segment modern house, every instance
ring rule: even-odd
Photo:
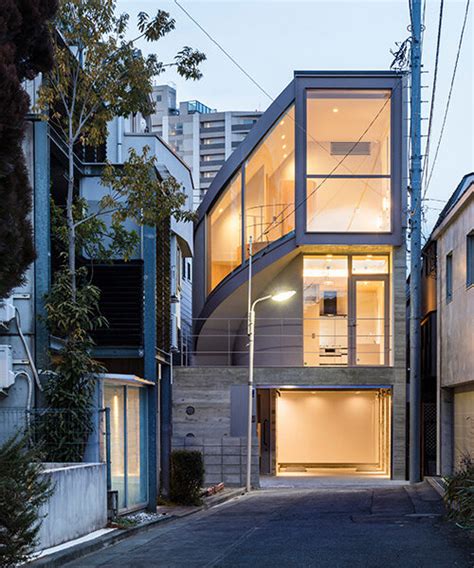
[[[424,250],[424,272],[428,277],[424,279],[423,294],[426,299],[424,318],[422,322],[422,368],[426,370],[425,377],[435,381],[436,389],[437,423],[437,474],[450,475],[459,465],[464,456],[474,456],[474,328],[472,323],[474,319],[474,172],[464,176],[441,212]]]
[[[194,203],[197,208],[218,171],[231,154],[245,138],[262,113],[257,111],[217,111],[196,100],[177,103],[176,89],[171,85],[159,85],[154,87],[152,96],[155,104],[155,112],[151,117],[151,130],[158,133],[190,166],[192,171],[195,189],[194,194]]]
[[[406,474],[406,405],[405,300],[406,256],[405,244],[407,164],[404,75],[393,71],[328,72],[296,71],[292,82],[286,87],[219,171],[200,205],[195,226],[193,294],[194,344],[192,367],[175,370],[173,389],[173,438],[175,446],[201,445],[205,451],[210,439],[219,439],[224,464],[235,439],[246,437],[248,362],[247,312],[248,308],[249,240],[253,242],[252,300],[268,297],[256,306],[254,420],[261,475],[368,475],[404,479]],[[220,475],[228,484],[240,481],[242,460],[231,469],[217,471],[210,465],[209,483]],[[275,303],[268,298],[279,290],[297,291],[287,303]]]

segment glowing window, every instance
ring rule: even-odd
[[[389,90],[323,90],[308,90],[307,101],[307,230],[313,232],[389,232],[391,228],[390,169],[391,159],[390,136],[390,123],[391,103]]]
[[[254,242],[254,253],[288,233],[294,229],[294,186],[295,180],[294,105],[286,113],[279,118],[270,132],[250,157],[245,166],[245,242],[248,243],[250,235]]]
[[[233,270],[242,263],[241,223],[241,178],[240,173],[230,184],[210,212],[208,218],[208,258],[209,262],[208,287],[209,292],[213,289]]]

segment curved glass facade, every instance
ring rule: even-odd
[[[294,229],[295,148],[294,135],[295,129],[294,106],[292,106],[280,119],[260,145],[256,149],[245,164],[245,244],[252,237],[254,252],[257,252],[272,242],[282,237]]]
[[[254,253],[294,230],[295,160],[295,125],[293,104],[280,118],[243,165],[242,170],[227,186],[208,214],[207,225],[208,275],[208,293],[214,289],[230,272],[240,265],[247,256],[249,238],[252,237]]]
[[[208,216],[208,292],[215,288],[224,278],[242,262],[242,210],[241,177],[239,173],[230,183],[212,209]]]

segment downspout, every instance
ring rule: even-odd
[[[116,122],[117,128],[117,163],[122,163],[122,158],[123,154],[122,150],[123,144],[123,117],[118,117]]]

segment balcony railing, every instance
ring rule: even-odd
[[[265,367],[303,366],[326,367],[385,366],[390,365],[392,340],[388,321],[383,318],[362,318],[352,319],[345,316],[324,316],[316,318],[275,318],[261,317],[257,315],[255,329],[255,365]],[[193,335],[187,338],[188,344],[192,346],[187,358],[188,364],[192,366],[246,366],[248,362],[248,342],[246,318],[199,318],[193,320]]]

